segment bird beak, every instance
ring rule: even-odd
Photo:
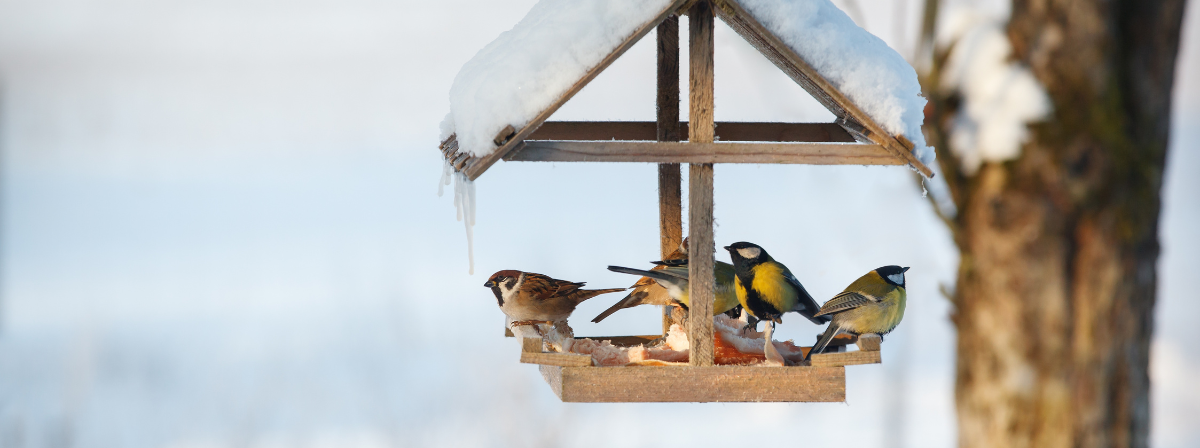
[[[489,280],[482,286],[489,288],[494,287],[495,285],[495,283],[493,281]]]
[[[903,273],[907,272],[910,268],[911,267],[903,267],[901,272]]]
[[[733,249],[732,250],[731,246],[724,246],[723,248],[728,251],[732,251]]]

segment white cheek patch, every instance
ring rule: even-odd
[[[761,249],[756,247],[750,247],[746,248],[738,249],[739,254],[744,258],[749,259],[754,259],[760,256],[761,252]]]
[[[888,278],[892,283],[899,284],[904,284],[904,275],[903,273],[899,273],[897,274],[893,274],[888,276]]]

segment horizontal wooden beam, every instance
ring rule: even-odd
[[[838,353],[823,353],[812,355],[811,362],[811,367],[835,367],[851,365],[874,364],[878,364],[882,362],[881,351],[867,351],[861,350]]]
[[[655,367],[569,367],[542,365],[540,369],[544,379],[563,402],[841,402],[845,400],[845,367],[806,367],[715,366],[707,367],[683,366]]]
[[[789,123],[767,122],[716,122],[716,140],[725,141],[781,142],[837,142],[852,143],[856,142],[855,138],[837,123]],[[564,121],[562,122],[547,122],[529,136],[526,140],[584,140],[653,141],[657,140],[657,122],[617,121],[589,122]],[[679,122],[679,141],[689,140],[688,122]]]
[[[903,165],[907,163],[877,144],[841,143],[740,143],[720,142],[710,143],[619,141],[549,141],[527,140],[522,148],[505,157],[506,161],[575,162],[636,162],[659,163],[761,163],[827,165]]]

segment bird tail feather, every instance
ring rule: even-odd
[[[629,288],[611,288],[609,289],[585,290],[581,290],[581,292],[584,292],[583,296],[579,301],[581,302],[588,299],[599,295],[616,292],[626,291]]]
[[[837,334],[840,329],[841,328],[831,323],[827,329],[822,335],[818,341],[807,354],[805,358],[806,361],[810,359],[812,355],[821,353]]]
[[[641,291],[635,291],[601,313],[591,321],[595,323],[598,323],[617,311],[629,307],[632,303],[637,302],[647,294]]]

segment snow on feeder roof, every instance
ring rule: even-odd
[[[452,111],[442,123],[443,180],[456,179],[456,203],[470,239],[473,220],[473,181],[497,161],[630,162],[659,163],[660,248],[664,258],[682,243],[681,163],[688,163],[689,313],[693,316],[712,316],[714,296],[713,163],[746,163],[906,165],[930,177],[931,152],[920,133],[924,103],[914,70],[880,40],[860,28],[827,0],[541,0],[519,24],[492,42],[467,63],[454,81],[451,93]],[[594,402],[679,401],[845,401],[845,365],[881,363],[879,335],[864,334],[831,345],[859,344],[858,351],[814,354],[809,360],[794,361],[781,352],[803,355],[809,348],[792,346],[779,350],[769,331],[747,342],[734,326],[717,327],[713,319],[687,318],[686,349],[646,350],[646,343],[660,338],[656,335],[574,339],[565,322],[552,324],[561,339],[545,352],[546,339],[529,338],[522,340],[521,362],[537,364],[549,385],[563,401]],[[720,18],[838,117],[834,123],[717,123],[713,121],[713,33],[715,16]],[[657,122],[547,122],[547,118],[641,38],[657,27],[658,79]],[[679,14],[689,14],[689,123],[679,122]],[[776,363],[778,368],[728,364],[749,356]],[[663,334],[678,341],[682,328],[675,319],[664,320]],[[757,356],[737,347],[760,342],[765,349]],[[596,367],[609,362],[640,367]],[[571,352],[574,341],[589,349]],[[739,354],[729,357],[731,345]]]
[[[474,180],[499,159],[524,160],[511,157],[523,148],[527,139],[540,139],[535,133],[554,112],[650,30],[691,3],[685,0],[540,0],[519,23],[478,52],[457,74],[450,92],[451,111],[442,123],[442,150],[452,168]],[[925,102],[914,69],[883,41],[860,27],[828,0],[714,0],[714,13],[837,116],[837,124],[859,142],[877,145],[892,156],[929,177],[933,151],[926,146],[921,130]],[[568,140],[654,139],[624,135],[595,138],[562,138]],[[768,163],[810,163],[814,162],[782,158]]]

